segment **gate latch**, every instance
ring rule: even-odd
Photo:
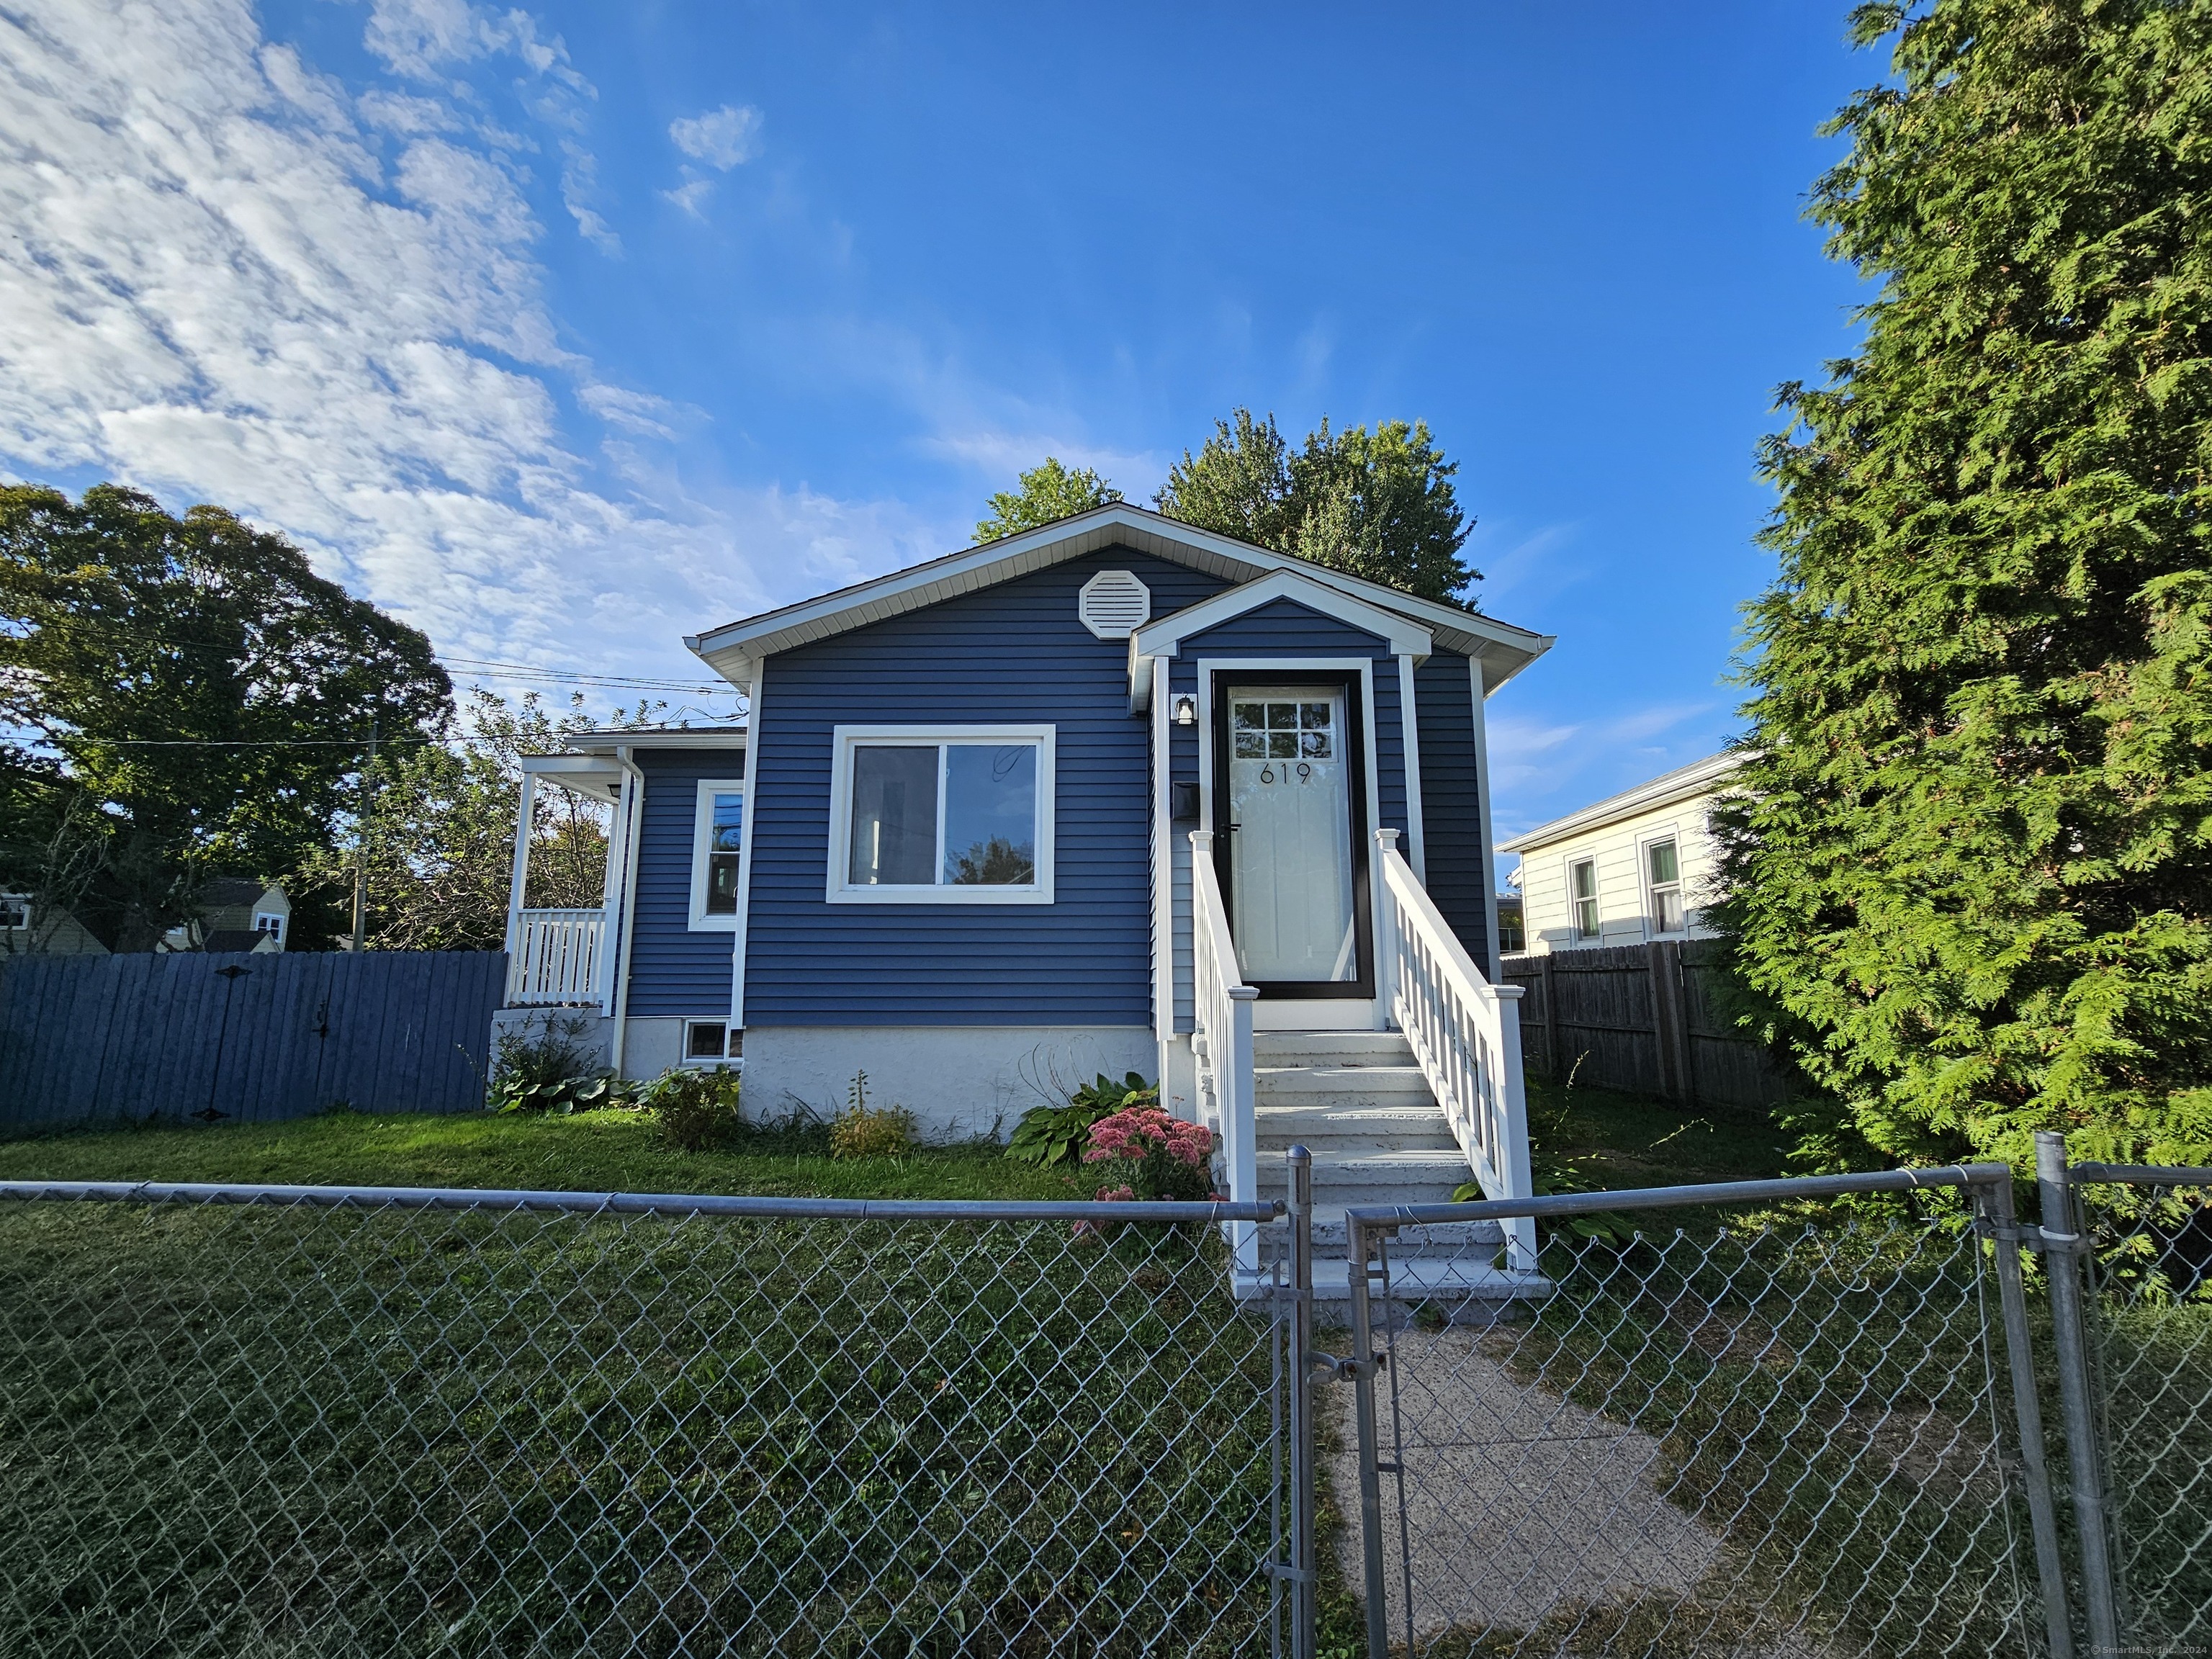
[[[1310,1363],[1314,1371],[1328,1380],[1341,1382],[1357,1382],[1360,1374],[1360,1363],[1355,1358],[1316,1352],[1311,1356]],[[1370,1361],[1372,1370],[1379,1371],[1387,1365],[1387,1354],[1376,1354]]]

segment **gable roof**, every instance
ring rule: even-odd
[[[1713,792],[1749,757],[1743,751],[1730,750],[1693,763],[1497,844],[1498,853],[1522,854],[1645,812]]]
[[[685,640],[687,647],[731,683],[750,690],[758,663],[769,655],[841,634],[1120,544],[1243,584],[1279,571],[1291,571],[1427,629],[1438,646],[1481,659],[1485,692],[1493,691],[1552,646],[1553,637],[1377,584],[1320,564],[1200,529],[1126,502],[1114,503],[789,606],[757,615]]]

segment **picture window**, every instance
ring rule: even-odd
[[[1053,729],[1042,728],[840,728],[833,783],[832,902],[1048,902],[1051,896]]]

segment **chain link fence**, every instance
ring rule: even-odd
[[[2132,1654],[2212,1654],[2212,1170],[2065,1164],[2061,1149],[2044,1174],[2062,1178],[2074,1201],[2066,1231],[2079,1236],[2087,1294],[2083,1330],[2084,1390],[2094,1414],[2083,1443],[2099,1455],[2076,1474],[2095,1482],[2087,1506],[2075,1499],[2076,1528],[2102,1528],[2101,1545],[2109,1577],[2083,1583],[2093,1650],[2108,1642]],[[2064,1197],[2046,1186],[2045,1229]]]
[[[1358,1433],[1373,1444],[1363,1498],[1375,1522],[1364,1540],[1370,1650],[1445,1654],[1986,1655],[2045,1651],[2050,1616],[2036,1571],[2036,1536],[2052,1540],[2048,1491],[2022,1469],[2019,1384],[2004,1338],[2008,1311],[2024,1327],[2019,1261],[1990,1243],[2011,1221],[2006,1171],[1980,1167],[1888,1176],[1586,1196],[1479,1208],[1543,1217],[1539,1279],[1513,1299],[1447,1306],[1419,1289],[1469,1249],[1428,1209],[1354,1212],[1371,1275],[1354,1303],[1354,1356],[1362,1359]],[[1666,1207],[1640,1231],[1621,1209]]]
[[[1280,1644],[1286,1486],[1285,1324],[1275,1304],[1231,1297],[1215,1223],[1270,1216],[1261,1206],[945,1205],[79,1186],[0,1188],[0,1651],[11,1655],[1246,1655]]]
[[[2212,1171],[2068,1166],[2055,1136],[2041,1148],[2039,1227],[2015,1219],[2011,1173],[1996,1165],[1349,1212],[1348,1354],[1317,1352],[1310,1163],[1292,1148],[1287,1206],[943,1204],[290,1188],[0,1184],[0,1655],[1287,1655],[1311,1659],[1339,1583],[1358,1595],[1331,1655],[1848,1656],[2207,1654],[2212,1638]],[[1541,1230],[1534,1272],[1498,1257],[1494,1221],[1520,1216]],[[1257,1230],[1269,1278],[1234,1272],[1222,1235]],[[1332,1504],[1350,1520],[1316,1554],[1316,1521]]]

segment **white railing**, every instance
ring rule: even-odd
[[[1219,1137],[1231,1200],[1257,1201],[1252,1012],[1260,992],[1243,982],[1212,852],[1212,832],[1191,832],[1194,1024],[1193,1039],[1203,1116],[1210,1116]],[[1252,1223],[1226,1224],[1235,1267],[1240,1273],[1257,1273],[1256,1234]]]
[[[1384,890],[1378,954],[1389,1016],[1410,1041],[1417,1060],[1486,1197],[1496,1199],[1531,1196],[1533,1192],[1519,1026],[1520,987],[1492,985],[1486,980],[1396,848],[1397,830],[1376,832]],[[1532,1272],[1536,1265],[1534,1222],[1525,1218],[1505,1222],[1510,1267]]]
[[[605,988],[600,983],[607,918],[602,908],[526,908],[518,911],[510,951],[507,1002],[511,1006],[605,1003]]]

